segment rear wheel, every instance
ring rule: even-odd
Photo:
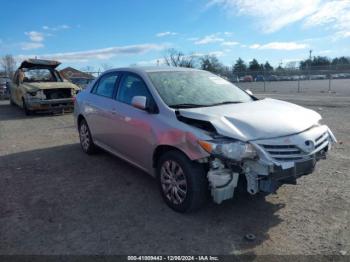
[[[83,119],[80,121],[79,128],[79,132],[80,144],[84,152],[88,154],[92,154],[96,152],[96,147],[94,143],[93,142],[90,130],[87,123],[85,119]]]
[[[208,201],[208,182],[204,168],[201,164],[193,162],[182,153],[177,151],[170,151],[162,155],[159,161],[157,169],[158,179],[160,190],[163,198],[167,205],[174,210],[180,212],[187,212],[196,210],[202,207]]]

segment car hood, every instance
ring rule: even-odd
[[[34,91],[46,89],[53,89],[68,88],[78,90],[80,90],[81,89],[77,86],[69,82],[37,82],[33,83],[22,83],[21,86],[22,86],[29,91]]]
[[[208,121],[213,125],[219,134],[244,141],[270,138],[290,135],[301,132],[315,125],[322,118],[317,112],[297,105],[279,100],[266,98],[266,99],[243,103],[222,105],[218,106],[184,109],[179,110],[180,115],[185,117],[199,120]]]

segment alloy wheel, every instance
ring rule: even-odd
[[[181,204],[185,200],[187,193],[187,182],[186,177],[180,165],[176,162],[172,160],[168,160],[163,163],[161,168],[160,177],[161,186],[164,194],[167,199],[174,204],[177,205]]]
[[[88,151],[90,144],[90,136],[87,125],[84,123],[82,123],[80,127],[80,141],[82,146],[84,150],[84,151]]]

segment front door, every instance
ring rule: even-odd
[[[125,73],[120,82],[113,111],[113,116],[114,121],[111,121],[115,135],[112,139],[113,147],[126,158],[135,164],[145,169],[150,169],[152,166],[152,161],[153,153],[156,143],[156,137],[154,128],[159,114],[150,113],[145,110],[136,108],[131,105],[132,98],[135,96],[145,96],[149,104],[155,103],[149,91],[147,86],[140,76],[130,73]]]

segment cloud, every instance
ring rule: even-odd
[[[202,38],[196,39],[194,43],[196,45],[202,45],[207,44],[220,42],[224,42],[224,39],[219,37],[218,38],[218,34],[210,34],[212,35],[208,35]]]
[[[222,51],[214,51],[207,53],[211,56],[222,57],[225,53]]]
[[[247,15],[256,18],[259,26],[264,32],[269,33],[277,31],[286,26],[292,23],[299,21],[315,12],[319,6],[321,0],[292,0],[294,1],[286,0],[211,0],[207,6],[217,5],[228,11],[230,14],[237,15]]]
[[[258,44],[254,44],[249,46],[251,49],[259,49],[264,50],[268,49],[275,50],[286,50],[286,51],[302,49],[308,48],[310,46],[307,44],[305,44],[293,42],[272,42],[262,45]]]
[[[26,34],[30,39],[31,41],[36,42],[42,42],[44,39],[44,34],[40,32],[35,31],[31,31],[29,32],[25,32],[25,36]]]
[[[54,27],[50,27],[46,25],[43,26],[42,29],[50,31],[56,31],[68,29],[72,28],[68,25],[64,24],[60,25]]]
[[[25,35],[29,37],[30,42],[24,42],[20,44],[22,50],[30,50],[37,49],[45,47],[44,46],[43,42],[45,38],[45,36],[43,33],[35,31],[31,31],[29,32],[25,32]]]
[[[223,46],[232,46],[240,44],[238,43],[240,42],[232,41],[225,41],[220,44]]]
[[[261,45],[259,44],[255,44],[248,46],[252,49],[256,49],[260,48]]]
[[[157,37],[172,36],[179,34],[175,32],[166,31],[168,32],[161,32],[156,34]]]
[[[317,26],[328,26],[328,30],[329,29],[335,32],[335,38],[343,38],[350,37],[350,1],[342,1],[330,1],[325,3],[313,14],[306,19],[304,24],[306,28]]]
[[[44,44],[40,42],[23,42],[25,43],[21,43],[21,49],[24,50],[30,50],[42,48],[44,47]]]
[[[337,38],[350,37],[350,0],[262,0],[209,0],[206,7],[219,6],[231,15],[243,15],[253,17],[256,21],[256,23],[261,30],[266,33],[270,33],[275,32],[291,24],[301,21],[306,28],[317,26],[326,26],[326,30],[332,30]]]
[[[118,46],[99,49],[87,50],[88,51],[68,52],[58,53],[38,55],[20,55],[21,58],[31,57],[36,56],[43,59],[52,59],[59,60],[63,62],[71,61],[80,62],[84,62],[95,59],[100,60],[107,60],[118,55],[132,55],[145,53],[150,51],[161,50],[165,49],[166,47],[165,45],[149,44],[141,44],[139,45]]]

